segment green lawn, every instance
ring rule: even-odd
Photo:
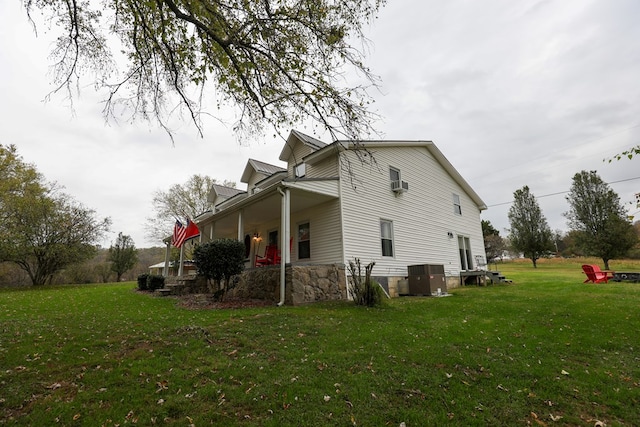
[[[231,310],[189,310],[176,306],[176,299],[153,297],[135,292],[133,283],[0,291],[0,424],[109,426],[138,425],[384,426],[467,425],[594,425],[599,421],[610,425],[640,425],[640,283],[582,284],[581,260],[541,260],[538,270],[523,261],[498,266],[514,284],[453,289],[449,298],[395,298],[385,308],[365,309],[345,303],[325,303],[299,307],[277,307]],[[613,263],[612,268],[640,271],[640,262]]]

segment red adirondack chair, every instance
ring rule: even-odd
[[[608,283],[609,278],[613,278],[614,272],[612,271],[601,271],[598,265],[582,265],[582,269],[587,276],[587,279],[582,283],[589,283],[587,282],[598,283]]]
[[[265,250],[265,255],[262,257],[256,254],[256,266],[261,266],[278,264],[280,261],[280,255],[278,254],[278,250],[277,246],[273,245],[268,245]]]

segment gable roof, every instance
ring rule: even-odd
[[[480,210],[487,210],[486,204],[454,167],[432,141],[422,140],[395,141],[391,140],[372,140],[370,141],[337,141],[306,156],[303,160],[310,164],[314,163],[345,150],[350,150],[362,148],[367,149],[378,147],[425,147],[445,170],[454,180],[469,196],[476,204]]]
[[[212,185],[212,189],[218,197],[219,196],[226,198],[232,197],[240,193],[244,193],[244,190],[240,190],[236,188],[224,186],[222,185],[214,184]]]
[[[286,172],[285,168],[279,166],[273,165],[256,160],[252,159],[249,159],[241,177],[241,182],[247,183],[254,171],[261,174],[266,176],[270,176],[276,173],[281,172]]]
[[[295,130],[292,130],[289,135],[283,148],[280,154],[279,159],[283,161],[287,161],[291,155],[293,148],[296,143],[296,140],[301,142],[316,151],[328,146],[329,145],[317,139],[307,135]]]

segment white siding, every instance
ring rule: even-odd
[[[338,198],[339,192],[339,181],[336,179],[328,179],[326,180],[301,180],[287,183],[288,187],[302,189],[306,191],[313,192],[320,194],[327,194]]]
[[[291,261],[295,262],[319,264],[323,264],[342,263],[342,245],[340,229],[339,201],[336,199],[301,212],[292,213],[291,218],[291,235],[293,238]],[[308,221],[310,225],[311,259],[298,260],[297,255],[297,242],[298,224],[303,223]]]
[[[329,156],[329,157],[313,165],[307,165],[307,178],[326,178],[337,177],[339,173],[338,170],[338,158],[335,156]]]
[[[256,172],[254,172],[249,179],[247,185],[247,192],[252,195],[252,190],[255,186],[256,183],[266,178],[266,175]]]
[[[456,235],[469,236],[472,247],[472,254],[485,256],[478,208],[466,193],[440,165],[425,147],[375,147],[373,154],[378,167],[361,164],[350,151],[342,154],[350,157],[355,178],[352,182],[345,172],[341,172],[342,207],[344,221],[345,263],[357,257],[364,263],[375,261],[374,275],[385,276],[403,276],[407,274],[406,266],[413,264],[444,264],[447,274],[454,275],[459,273],[460,266]],[[393,220],[394,244],[394,257],[382,257],[380,235],[380,219]],[[400,170],[402,180],[409,183],[409,191],[399,194],[391,192],[389,173],[390,165]],[[460,195],[463,215],[454,215],[452,193]],[[453,239],[447,234],[452,233]]]
[[[302,163],[304,157],[315,151],[315,150],[301,142],[297,142],[293,148],[292,153],[287,161],[288,165],[288,174],[290,177],[294,177],[294,168],[296,164]]]

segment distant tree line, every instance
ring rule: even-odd
[[[618,195],[601,179],[595,171],[582,171],[574,175],[570,191],[566,198],[569,204],[569,210],[564,214],[568,221],[569,231],[565,234],[559,231],[551,231],[535,197],[526,186],[514,192],[514,201],[508,213],[510,227],[506,240],[499,236],[499,232],[487,221],[483,221],[482,226],[487,257],[491,260],[501,259],[507,251],[531,259],[535,268],[539,259],[550,255],[565,256],[594,256],[602,259],[605,268],[609,269],[609,260],[623,258],[640,258],[640,249],[638,236],[640,236],[640,220],[633,223],[627,215]]]
[[[109,283],[117,281],[117,274],[113,269],[113,264],[109,260],[109,248],[98,248],[94,257],[77,264],[73,264],[55,274],[52,278],[51,284],[76,284]],[[153,247],[151,248],[136,248],[136,254],[137,260],[130,269],[122,273],[120,281],[135,281],[140,274],[149,273],[149,266],[156,264],[164,260],[166,247]],[[0,263],[0,287],[25,286],[31,286],[31,281],[24,271],[9,263]],[[172,260],[178,259],[178,251],[172,254]]]
[[[0,145],[0,225],[0,263],[8,263],[21,269],[34,286],[51,283],[57,273],[73,265],[92,258],[96,252],[96,244],[110,228],[110,218],[99,219],[94,211],[85,207],[63,191],[57,184],[46,181],[34,166],[24,161],[13,145],[6,146]]]
[[[34,165],[24,161],[14,145],[4,146],[0,144],[0,249],[0,286],[18,286],[71,283],[102,283],[125,280],[134,280],[138,275],[149,272],[149,266],[164,260],[166,248],[137,249],[131,237],[120,232],[109,248],[99,248],[98,243],[110,229],[110,218],[99,219],[94,211],[81,205],[54,183],[47,182]],[[176,218],[194,218],[210,208],[210,194],[212,185],[219,182],[207,176],[193,175],[186,183],[172,185],[168,191],[156,191],[153,196],[153,217],[148,219],[148,231],[161,243],[164,237],[169,235]],[[178,261],[179,249],[172,248],[170,261]],[[188,259],[192,257],[193,245],[189,244],[185,255]],[[235,183],[224,181],[222,185],[235,188]]]

